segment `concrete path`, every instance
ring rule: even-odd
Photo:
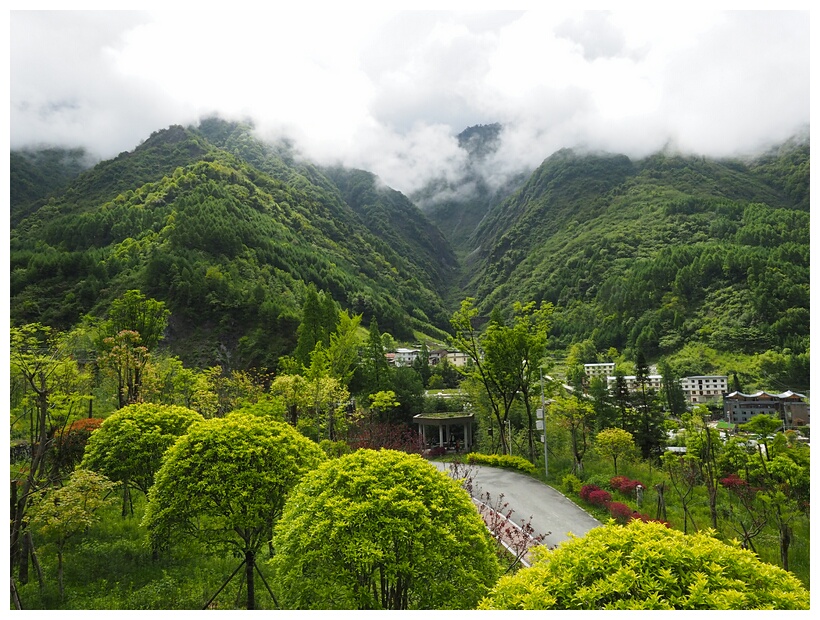
[[[473,480],[473,498],[480,498],[482,493],[490,492],[492,504],[503,494],[503,502],[508,503],[513,512],[511,519],[519,524],[531,517],[531,524],[537,534],[547,534],[543,544],[551,548],[570,538],[570,533],[580,537],[593,528],[603,524],[556,490],[541,482],[523,474],[505,469],[473,465],[461,465],[469,469]],[[429,462],[446,473],[450,474],[450,464],[433,461]]]

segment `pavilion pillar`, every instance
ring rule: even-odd
[[[439,424],[439,441],[440,441],[439,445],[440,447],[444,447],[444,429],[443,425]]]
[[[469,430],[470,425],[466,422],[464,425],[464,440],[465,444],[464,447],[465,451],[469,450],[471,444],[470,429]]]

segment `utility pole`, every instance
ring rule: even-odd
[[[543,434],[544,444],[545,470],[545,477],[548,477],[548,456],[546,434],[545,401],[544,388],[543,367],[539,366],[540,374],[541,398],[541,409],[536,412],[536,416],[541,418]]]

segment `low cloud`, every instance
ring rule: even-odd
[[[339,163],[372,171],[388,185],[409,194],[435,179],[452,183],[465,176],[466,153],[458,147],[456,135],[468,126],[500,122],[504,127],[497,152],[483,163],[486,178],[497,185],[519,170],[533,168],[559,148],[570,147],[610,151],[640,157],[668,146],[690,153],[725,157],[761,149],[784,140],[809,123],[809,14],[805,12],[486,12],[464,13],[426,12],[191,12],[169,13],[11,12],[11,148],[42,144],[81,146],[106,159],[134,147],[154,131],[172,124],[191,124],[215,112],[229,118],[252,117],[262,137],[289,135],[304,155],[323,163]]]

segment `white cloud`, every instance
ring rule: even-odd
[[[323,162],[341,162],[375,172],[388,184],[409,193],[432,175],[453,179],[459,175],[465,156],[456,146],[455,135],[469,125],[504,122],[503,145],[488,169],[498,178],[522,166],[535,166],[558,148],[580,146],[642,156],[669,143],[689,152],[722,155],[757,148],[785,138],[809,120],[809,12],[485,12],[429,12],[205,11],[153,13],[11,12],[11,147],[34,143],[83,144],[106,158],[133,148],[151,132],[174,123],[187,124],[215,111],[229,117],[252,116],[263,135],[292,134],[303,152]]]

